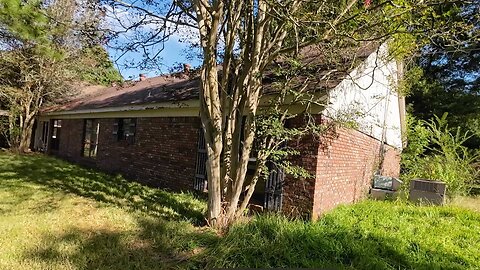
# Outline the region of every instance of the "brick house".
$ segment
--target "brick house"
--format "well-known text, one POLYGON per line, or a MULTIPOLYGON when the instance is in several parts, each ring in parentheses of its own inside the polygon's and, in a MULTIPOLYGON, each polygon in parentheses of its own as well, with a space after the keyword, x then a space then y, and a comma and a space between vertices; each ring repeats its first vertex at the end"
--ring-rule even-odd
MULTIPOLYGON (((60 106, 45 109, 39 116, 34 141, 35 149, 75 162, 94 167, 107 172, 118 173, 147 185, 175 190, 203 189, 205 178, 205 154, 200 126, 198 92, 198 80, 178 74, 143 79, 122 87, 98 88, 89 89, 72 101, 60 106)), ((266 183, 259 183, 254 197, 257 203, 271 209, 280 210, 287 214, 302 214, 315 218, 339 204, 355 202, 365 197, 369 190, 374 172, 389 176, 398 176, 404 118, 404 100, 395 91, 401 69, 397 61, 386 59, 387 49, 384 44, 367 56, 361 64, 330 85, 325 95, 328 105, 317 110, 319 121, 341 114, 355 111, 356 129, 338 128, 334 137, 323 140, 307 137, 292 143, 302 153, 293 160, 316 177, 309 179, 296 179, 274 170, 266 183)))

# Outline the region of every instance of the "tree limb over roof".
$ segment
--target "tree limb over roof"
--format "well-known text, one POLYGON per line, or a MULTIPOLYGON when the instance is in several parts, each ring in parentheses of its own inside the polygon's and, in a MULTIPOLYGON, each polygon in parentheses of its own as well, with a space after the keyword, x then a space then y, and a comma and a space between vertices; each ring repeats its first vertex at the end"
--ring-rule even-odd
MULTIPOLYGON (((140 81, 127 82, 122 85, 116 85, 107 88, 101 87, 88 87, 88 91, 83 91, 72 100, 66 102, 62 105, 44 108, 42 112, 46 113, 64 111, 89 110, 119 107, 130 105, 145 105, 166 102, 179 102, 189 100, 195 100, 199 98, 199 87, 200 79, 195 72, 185 73, 179 72, 150 78, 140 81)), ((329 53, 316 46, 310 46, 301 50, 298 59, 305 67, 305 74, 297 74, 294 83, 308 91, 325 92, 335 87, 348 76, 348 73, 356 67, 378 48, 378 44, 370 42, 354 48, 339 49, 335 51, 337 58, 344 64, 340 69, 337 64, 329 64, 329 53), (311 77, 306 86, 305 82, 307 77, 311 77)), ((278 79, 275 73, 275 68, 288 68, 287 58, 283 57, 277 60, 265 73, 263 80, 263 94, 272 94, 276 92, 274 84, 278 79)))

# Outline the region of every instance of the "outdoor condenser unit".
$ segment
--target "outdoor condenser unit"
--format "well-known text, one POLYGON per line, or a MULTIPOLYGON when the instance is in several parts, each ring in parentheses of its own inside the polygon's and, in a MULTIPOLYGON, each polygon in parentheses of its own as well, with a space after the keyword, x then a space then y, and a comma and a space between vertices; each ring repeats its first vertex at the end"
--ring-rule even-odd
POLYGON ((425 179, 415 179, 410 182, 410 193, 409 200, 416 202, 422 202, 429 203, 437 205, 443 205, 445 201, 446 188, 446 184, 444 182, 425 179))
POLYGON ((397 178, 378 175, 375 175, 373 181, 373 186, 370 191, 370 196, 375 199, 382 200, 383 200, 389 197, 392 198, 396 197, 398 195, 398 191, 403 182, 397 178))

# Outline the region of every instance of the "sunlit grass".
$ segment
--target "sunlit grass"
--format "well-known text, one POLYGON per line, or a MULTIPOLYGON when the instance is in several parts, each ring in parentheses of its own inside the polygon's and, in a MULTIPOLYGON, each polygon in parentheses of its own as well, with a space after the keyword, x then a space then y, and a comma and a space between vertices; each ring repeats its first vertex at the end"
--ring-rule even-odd
POLYGON ((158 269, 171 268, 183 263, 195 253, 195 249, 216 240, 212 231, 193 226, 201 221, 205 207, 204 201, 196 198, 190 193, 174 193, 146 187, 127 181, 120 177, 115 177, 89 170, 52 158, 38 155, 18 156, 2 153, 0 159, 0 269, 158 269))
POLYGON ((283 267, 361 269, 480 269, 480 214, 455 207, 440 207, 408 205, 404 203, 365 201, 352 206, 341 206, 316 223, 289 220, 275 216, 261 216, 251 222, 235 226, 229 233, 215 248, 207 260, 212 267, 241 267, 245 265, 252 267, 283 267))
POLYGON ((470 209, 476 211, 480 213, 480 195, 475 195, 477 196, 459 196, 453 199, 451 203, 453 205, 464 208, 470 209))
POLYGON ((334 269, 480 269, 480 224, 479 199, 467 197, 460 199, 445 207, 421 206, 399 202, 387 202, 365 201, 352 206, 341 206, 317 222, 294 220, 272 215, 259 216, 234 226, 223 237, 202 225, 206 202, 190 193, 175 193, 143 186, 126 180, 119 176, 112 176, 87 169, 53 158, 40 155, 19 156, 0 152, 0 269, 197 269, 219 267, 310 267, 334 269))

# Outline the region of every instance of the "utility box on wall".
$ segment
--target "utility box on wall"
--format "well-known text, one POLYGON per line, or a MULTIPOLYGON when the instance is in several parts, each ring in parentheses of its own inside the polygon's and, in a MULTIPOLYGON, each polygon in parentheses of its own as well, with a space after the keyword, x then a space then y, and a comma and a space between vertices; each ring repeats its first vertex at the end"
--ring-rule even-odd
POLYGON ((415 179, 410 182, 410 193, 409 200, 415 202, 421 202, 433 204, 438 205, 442 205, 445 203, 446 185, 444 182, 425 179, 415 179))

